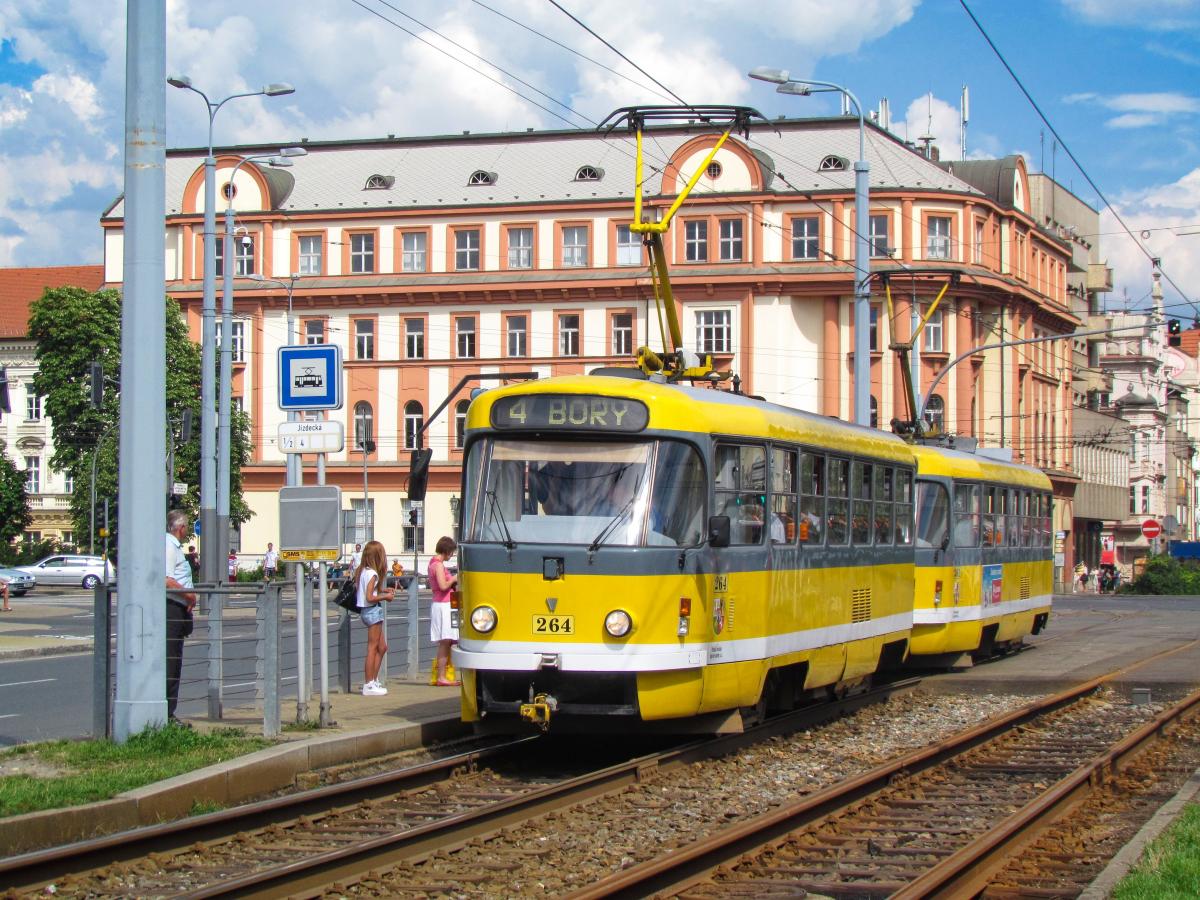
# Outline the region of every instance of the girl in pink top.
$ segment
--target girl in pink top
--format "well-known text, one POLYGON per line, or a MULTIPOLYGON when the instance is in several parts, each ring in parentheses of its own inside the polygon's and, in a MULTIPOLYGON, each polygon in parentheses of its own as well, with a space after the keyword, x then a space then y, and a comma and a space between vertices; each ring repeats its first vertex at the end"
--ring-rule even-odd
POLYGON ((433 595, 431 609, 431 639, 437 643, 437 685, 450 686, 459 684, 446 678, 446 668, 449 661, 451 645, 458 639, 458 630, 452 626, 450 596, 457 585, 457 577, 450 575, 444 563, 456 552, 456 542, 450 536, 443 536, 436 544, 435 555, 430 561, 428 569, 428 580, 433 595))

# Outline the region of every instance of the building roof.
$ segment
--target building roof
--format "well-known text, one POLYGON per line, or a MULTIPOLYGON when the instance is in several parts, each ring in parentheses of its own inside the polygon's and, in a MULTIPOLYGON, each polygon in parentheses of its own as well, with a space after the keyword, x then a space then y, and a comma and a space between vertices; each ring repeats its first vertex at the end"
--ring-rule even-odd
MULTIPOLYGON (((309 155, 291 159, 294 185, 283 199, 281 209, 288 212, 330 211, 342 215, 350 211, 479 208, 566 202, 629 201, 634 191, 635 155, 633 134, 619 129, 609 134, 592 131, 548 131, 302 143, 309 155), (468 185, 473 172, 494 173, 493 184, 468 185), (599 180, 575 180, 584 165, 599 173, 599 180), (374 175, 383 188, 366 189, 374 175)), ((782 193, 851 193, 854 189, 853 161, 858 157, 858 122, 856 118, 777 120, 751 128, 748 139, 737 136, 757 159, 766 189, 782 193), (821 161, 832 156, 847 161, 842 170, 822 170, 821 161)), ((978 194, 974 187, 908 148, 893 135, 867 123, 866 152, 872 189, 900 188, 978 194)), ((647 196, 659 193, 659 173, 683 144, 715 130, 698 126, 666 126, 646 129, 647 196)), ((166 167, 167 214, 179 214, 187 183, 203 163, 206 149, 170 150, 166 167)), ((289 144, 284 143, 214 149, 216 156, 261 154, 289 144)), ((123 217, 123 203, 119 198, 106 217, 123 217)), ((693 196, 697 199, 706 191, 702 181, 693 196)))
POLYGON ((1191 328, 1181 332, 1180 337, 1181 341, 1179 350, 1194 358, 1200 357, 1200 328, 1191 328))
POLYGON ((69 286, 80 287, 90 291, 99 290, 104 281, 104 268, 99 265, 75 266, 14 268, 0 268, 0 337, 7 338, 26 336, 30 304, 42 295, 45 289, 69 286))

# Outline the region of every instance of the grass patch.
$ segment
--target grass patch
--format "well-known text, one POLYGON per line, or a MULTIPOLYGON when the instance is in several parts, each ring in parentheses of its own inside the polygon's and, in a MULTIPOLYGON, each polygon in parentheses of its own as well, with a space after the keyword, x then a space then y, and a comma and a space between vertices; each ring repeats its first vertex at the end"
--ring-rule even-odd
POLYGON ((294 722, 283 725, 281 730, 284 732, 314 732, 320 730, 320 725, 318 720, 306 720, 302 722, 294 722))
POLYGON ((197 816, 224 810, 226 808, 223 804, 212 801, 195 801, 190 809, 189 814, 193 816, 197 816))
POLYGON ((1112 895, 1115 900, 1168 900, 1200 897, 1200 803, 1190 803, 1179 818, 1146 849, 1141 860, 1119 884, 1112 895))
POLYGON ((0 777, 0 816, 9 816, 41 810, 68 807, 110 798, 120 793, 268 747, 272 742, 259 737, 246 736, 240 729, 220 729, 205 733, 173 726, 140 732, 123 744, 105 740, 70 741, 66 740, 23 745, 0 755, 0 767, 7 768, 11 758, 20 757, 17 773, 0 777), (36 772, 39 767, 53 776, 36 772))

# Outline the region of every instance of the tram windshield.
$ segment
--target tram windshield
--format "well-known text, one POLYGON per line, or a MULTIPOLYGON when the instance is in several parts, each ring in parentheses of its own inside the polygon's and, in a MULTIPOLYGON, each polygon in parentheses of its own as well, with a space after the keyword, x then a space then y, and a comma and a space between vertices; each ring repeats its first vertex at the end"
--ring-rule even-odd
POLYGON ((700 459, 693 447, 676 441, 589 443, 526 440, 488 439, 473 444, 466 467, 469 480, 463 532, 465 540, 480 542, 568 544, 590 546, 687 546, 699 543, 703 532, 706 484, 700 459))

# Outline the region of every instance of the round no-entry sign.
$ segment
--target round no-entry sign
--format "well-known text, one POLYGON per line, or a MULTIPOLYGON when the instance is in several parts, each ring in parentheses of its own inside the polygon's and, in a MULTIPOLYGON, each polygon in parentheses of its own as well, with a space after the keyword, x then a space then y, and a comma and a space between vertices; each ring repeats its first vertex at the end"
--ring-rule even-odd
POLYGON ((1141 530, 1144 537, 1148 539, 1153 539, 1157 537, 1161 534, 1162 530, 1161 524, 1154 520, 1146 520, 1142 523, 1141 530))

